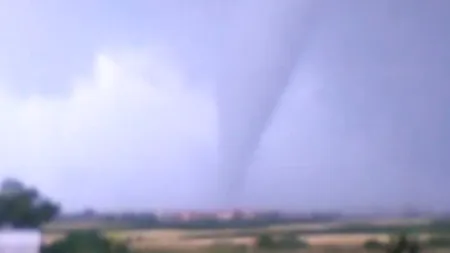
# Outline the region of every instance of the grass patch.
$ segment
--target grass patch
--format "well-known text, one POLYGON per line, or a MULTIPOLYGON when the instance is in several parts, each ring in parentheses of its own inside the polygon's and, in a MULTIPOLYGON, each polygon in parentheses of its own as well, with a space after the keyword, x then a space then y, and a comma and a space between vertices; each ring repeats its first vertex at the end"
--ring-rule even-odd
POLYGON ((450 248, 450 236, 444 236, 440 235, 436 236, 436 235, 431 237, 425 242, 425 246, 429 248, 450 248))

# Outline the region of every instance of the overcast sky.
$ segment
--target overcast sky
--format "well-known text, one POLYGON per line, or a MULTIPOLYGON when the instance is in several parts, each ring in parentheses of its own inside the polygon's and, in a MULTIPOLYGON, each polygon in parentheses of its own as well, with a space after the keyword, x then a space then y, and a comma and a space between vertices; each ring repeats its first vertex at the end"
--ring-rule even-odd
MULTIPOLYGON (((267 0, 245 5, 242 0, 138 0, 120 1, 98 0, 58 1, 0 0, 0 177, 17 177, 39 188, 71 210, 92 207, 108 210, 137 210, 153 208, 213 208, 219 206, 222 198, 219 183, 228 173, 218 169, 219 124, 217 87, 225 82, 219 78, 224 69, 240 69, 252 61, 229 57, 224 49, 231 40, 229 33, 243 24, 233 21, 238 15, 244 22, 275 6, 286 7, 294 0, 267 0)), ((375 208, 399 208, 409 205, 427 208, 445 208, 449 206, 447 179, 450 175, 450 85, 450 2, 446 0, 339 0, 323 0, 317 16, 321 20, 308 35, 297 58, 294 73, 261 139, 253 163, 248 171, 240 202, 245 206, 307 209, 371 210, 375 208)), ((239 93, 249 106, 256 101, 253 91, 266 88, 257 82, 250 83, 239 93)), ((251 31, 239 34, 249 43, 261 43, 251 31)), ((265 27, 254 22, 255 32, 265 27)), ((225 105, 233 106, 231 99, 225 105)))

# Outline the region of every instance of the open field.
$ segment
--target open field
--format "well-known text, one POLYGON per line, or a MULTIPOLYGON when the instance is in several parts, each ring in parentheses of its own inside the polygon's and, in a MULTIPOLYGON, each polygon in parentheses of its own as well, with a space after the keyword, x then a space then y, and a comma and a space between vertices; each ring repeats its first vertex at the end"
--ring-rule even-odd
MULTIPOLYGON (((276 234, 293 233, 310 245, 308 252, 317 251, 324 252, 333 249, 332 252, 364 252, 363 244, 370 239, 375 239, 382 242, 387 242, 390 235, 404 231, 411 231, 416 233, 421 240, 425 240, 433 234, 447 234, 450 230, 448 226, 435 226, 431 220, 391 220, 364 222, 341 222, 276 225, 263 228, 221 229, 199 229, 195 230, 185 229, 110 229, 106 226, 103 231, 109 237, 119 241, 127 241, 133 248, 147 251, 151 250, 166 251, 194 251, 198 252, 204 249, 212 248, 218 245, 225 245, 244 246, 248 249, 253 248, 257 236, 263 233, 276 234)), ((63 237, 64 233, 47 233, 44 240, 47 244, 63 237)), ((85 229, 89 227, 81 224, 71 229, 85 229)), ((450 252, 448 251, 439 250, 439 252, 450 252)))
MULTIPOLYGON (((224 239, 215 239, 211 238, 207 239, 186 239, 186 232, 178 231, 130 231, 128 232, 120 232, 120 234, 109 234, 108 236, 117 240, 129 242, 133 248, 141 250, 159 250, 163 249, 172 250, 196 250, 204 248, 214 247, 216 245, 243 245, 249 247, 254 246, 255 241, 255 237, 235 237, 224 239)), ((388 241, 388 235, 381 235, 359 234, 351 235, 343 235, 338 234, 334 235, 315 235, 302 237, 302 239, 308 242, 313 247, 335 246, 344 247, 360 247, 369 239, 375 238, 384 241, 388 241)), ((59 238, 59 237, 46 237, 46 241, 49 242, 59 238)))
MULTIPOLYGON (((255 252, 254 247, 255 238, 249 237, 237 237, 224 240, 220 239, 185 239, 186 231, 143 231, 135 231, 121 232, 121 234, 110 234, 110 236, 119 240, 123 240, 127 238, 132 248, 144 252, 177 252, 182 253, 186 252, 223 253, 255 252), (243 251, 235 250, 234 247, 241 245, 246 246, 243 251)), ((333 235, 330 234, 326 235, 316 235, 301 237, 311 245, 307 249, 295 250, 277 250, 276 253, 295 253, 293 252, 324 253, 348 252, 363 253, 368 252, 375 253, 383 251, 373 250, 369 251, 363 248, 363 244, 369 239, 376 239, 387 242, 390 237, 386 234, 375 235, 371 234, 363 234, 343 235, 337 234, 333 235)), ((450 253, 450 249, 432 249, 424 252, 437 253, 450 253)))

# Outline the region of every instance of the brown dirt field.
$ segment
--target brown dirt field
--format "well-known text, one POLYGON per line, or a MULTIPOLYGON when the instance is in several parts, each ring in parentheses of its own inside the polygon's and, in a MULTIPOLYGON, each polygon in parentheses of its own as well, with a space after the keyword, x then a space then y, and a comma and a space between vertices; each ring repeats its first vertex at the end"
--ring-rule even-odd
MULTIPOLYGON (((107 235, 118 240, 127 240, 133 247, 141 249, 167 248, 182 249, 189 249, 206 247, 211 246, 223 241, 225 240, 211 239, 185 239, 184 236, 192 232, 180 230, 135 230, 129 231, 111 233, 107 235)), ((240 237, 236 238, 227 239, 226 242, 232 244, 240 244, 251 245, 255 239, 251 238, 240 237)))
MULTIPOLYGON (((145 250, 152 249, 175 249, 173 250, 182 249, 200 249, 210 247, 216 245, 221 242, 217 240, 211 239, 197 239, 193 240, 167 240, 149 241, 145 240, 139 241, 133 241, 131 244, 133 248, 145 250)), ((253 238, 236 238, 231 240, 227 240, 227 245, 252 245, 254 240, 253 238)))
MULTIPOLYGON (((133 234, 127 234, 127 237, 132 246, 141 249, 163 248, 186 249, 191 249, 208 247, 220 244, 253 246, 255 242, 255 237, 239 237, 223 239, 187 239, 183 238, 183 232, 178 231, 152 232, 144 232, 133 234)), ((381 241, 388 242, 390 236, 386 234, 354 234, 350 235, 346 234, 328 234, 326 235, 318 235, 302 236, 301 238, 309 243, 313 247, 333 246, 344 247, 361 247, 368 239, 375 239, 381 241)), ((424 239, 429 235, 422 235, 421 238, 424 239)))

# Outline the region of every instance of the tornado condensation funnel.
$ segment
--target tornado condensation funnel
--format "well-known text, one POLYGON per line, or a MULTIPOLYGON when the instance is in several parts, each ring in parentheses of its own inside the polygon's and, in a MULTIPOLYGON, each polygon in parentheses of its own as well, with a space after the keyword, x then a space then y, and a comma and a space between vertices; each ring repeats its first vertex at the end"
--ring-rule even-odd
POLYGON ((222 182, 226 184, 225 189, 229 200, 235 198, 244 185, 248 169, 260 139, 270 120, 272 114, 277 105, 279 99, 289 82, 292 73, 310 33, 314 26, 318 7, 318 0, 246 0, 238 7, 227 32, 225 38, 223 53, 226 59, 222 62, 218 89, 218 99, 220 135, 220 163, 222 174, 222 182))

